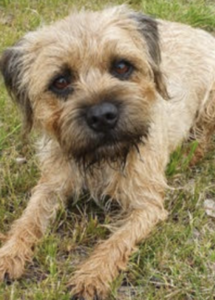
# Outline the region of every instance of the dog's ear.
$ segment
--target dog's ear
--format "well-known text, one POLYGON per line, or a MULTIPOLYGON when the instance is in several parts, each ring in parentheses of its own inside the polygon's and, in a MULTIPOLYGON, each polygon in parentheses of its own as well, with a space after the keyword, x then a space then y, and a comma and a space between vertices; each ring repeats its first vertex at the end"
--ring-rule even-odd
POLYGON ((148 16, 141 13, 133 13, 131 16, 132 20, 133 19, 137 22, 137 26, 147 44, 148 48, 148 52, 150 56, 150 65, 151 65, 154 76, 154 80, 158 91, 162 96, 165 99, 169 99, 168 95, 165 82, 163 76, 163 75, 160 69, 161 57, 160 44, 159 35, 158 24, 156 20, 148 16))
POLYGON ((28 90, 27 86, 23 84, 23 77, 25 73, 23 62, 25 54, 25 50, 22 46, 25 41, 21 40, 14 46, 4 51, 2 56, 0 60, 0 70, 3 76, 6 87, 10 95, 18 105, 23 113, 24 129, 25 133, 30 132, 33 124, 33 114, 31 106, 28 95, 28 90))

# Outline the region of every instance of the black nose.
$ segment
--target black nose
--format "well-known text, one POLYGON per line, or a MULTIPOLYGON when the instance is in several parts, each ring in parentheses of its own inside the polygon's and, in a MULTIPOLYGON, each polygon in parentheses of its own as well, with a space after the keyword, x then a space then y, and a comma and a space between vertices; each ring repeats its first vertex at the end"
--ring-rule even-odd
POLYGON ((117 122, 118 118, 118 113, 119 115, 118 108, 114 104, 107 102, 105 102, 100 104, 89 107, 86 116, 87 123, 94 131, 101 132, 107 131, 114 128, 117 122))

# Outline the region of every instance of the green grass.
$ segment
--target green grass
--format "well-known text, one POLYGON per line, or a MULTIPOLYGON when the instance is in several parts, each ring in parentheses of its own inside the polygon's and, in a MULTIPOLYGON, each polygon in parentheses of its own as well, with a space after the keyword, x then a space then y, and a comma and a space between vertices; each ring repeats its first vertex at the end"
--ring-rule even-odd
MULTIPOLYGON (((194 142, 188 146, 188 156, 186 146, 179 149, 172 155, 171 161, 167 169, 167 174, 170 186, 175 187, 166 192, 166 207, 170 213, 167 222, 159 225, 131 258, 127 270, 119 276, 113 284, 110 299, 157 300, 167 299, 174 300, 215 300, 215 221, 206 215, 203 204, 204 199, 215 199, 215 164, 214 147, 206 156, 202 163, 192 168, 188 166, 196 146, 194 142)), ((69 300, 69 295, 66 286, 67 282, 77 265, 90 254, 94 246, 98 240, 107 238, 109 232, 102 224, 108 224, 111 220, 111 216, 92 202, 88 202, 80 198, 76 204, 65 209, 61 207, 56 220, 36 249, 35 256, 32 263, 27 266, 24 276, 10 285, 2 284, 0 288, 0 300, 69 300)), ((20 114, 9 98, 1 81, 0 83, 0 231, 5 232, 9 229, 12 222, 19 217, 27 203, 29 196, 29 192, 39 177, 37 162, 32 144, 35 139, 35 134, 31 135, 29 144, 21 138, 20 114), (27 164, 18 164, 16 158, 25 157, 27 164)), ((0 0, 0 51, 12 44, 26 32, 65 16, 74 7, 83 7, 97 9, 105 5, 105 1, 68 0, 64 1, 58 0, 19 0, 0 0)), ((212 31, 215 27, 215 6, 214 1, 188 0, 173 1, 163 0, 132 0, 128 1, 133 8, 144 11, 154 16, 187 23, 212 31)), ((122 3, 125 1, 111 1, 111 4, 122 3)))
POLYGON ((143 1, 142 7, 144 11, 146 11, 150 14, 160 18, 166 19, 178 22, 187 23, 193 26, 197 27, 201 27, 205 29, 213 31, 215 27, 215 20, 214 16, 215 12, 215 8, 214 1, 198 0, 181 0, 179 1, 175 0, 169 1, 171 0, 152 0, 150 1, 143 1))

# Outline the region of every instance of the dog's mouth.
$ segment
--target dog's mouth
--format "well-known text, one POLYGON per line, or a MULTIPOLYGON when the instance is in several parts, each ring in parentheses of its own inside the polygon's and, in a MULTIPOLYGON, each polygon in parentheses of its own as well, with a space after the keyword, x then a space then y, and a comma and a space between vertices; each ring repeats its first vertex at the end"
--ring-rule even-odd
POLYGON ((81 108, 75 110, 75 115, 63 115, 60 121, 60 125, 61 131, 59 135, 59 141, 62 148, 69 160, 73 160, 82 168, 86 170, 106 164, 112 165, 114 169, 125 166, 129 154, 134 151, 139 152, 140 145, 145 143, 149 132, 151 121, 148 114, 143 110, 141 118, 137 117, 139 111, 136 109, 122 106, 114 104, 111 102, 104 102, 97 105, 81 108))
POLYGON ((140 144, 144 144, 148 134, 148 127, 146 131, 146 129, 140 133, 139 131, 131 133, 127 132, 126 133, 116 134, 116 132, 112 132, 100 133, 95 137, 90 139, 81 147, 72 150, 70 154, 73 159, 82 167, 86 170, 93 168, 91 167, 99 166, 104 163, 107 163, 115 168, 124 167, 129 153, 133 150, 139 152, 139 148, 140 144))

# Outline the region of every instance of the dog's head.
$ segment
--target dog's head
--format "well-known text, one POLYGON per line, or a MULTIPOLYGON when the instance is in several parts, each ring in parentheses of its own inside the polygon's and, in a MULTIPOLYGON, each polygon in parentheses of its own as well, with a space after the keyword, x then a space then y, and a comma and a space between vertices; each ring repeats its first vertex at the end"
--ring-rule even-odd
POLYGON ((7 87, 10 93, 22 109, 27 130, 31 129, 32 125, 40 128, 58 141, 66 155, 80 162, 92 163, 104 160, 122 160, 132 148, 137 146, 147 136, 151 119, 151 111, 158 94, 166 98, 166 92, 160 68, 160 55, 158 29, 156 21, 144 15, 133 12, 124 6, 120 6, 97 12, 84 12, 73 14, 61 21, 28 34, 13 47, 4 52, 1 61, 1 70, 7 87))

